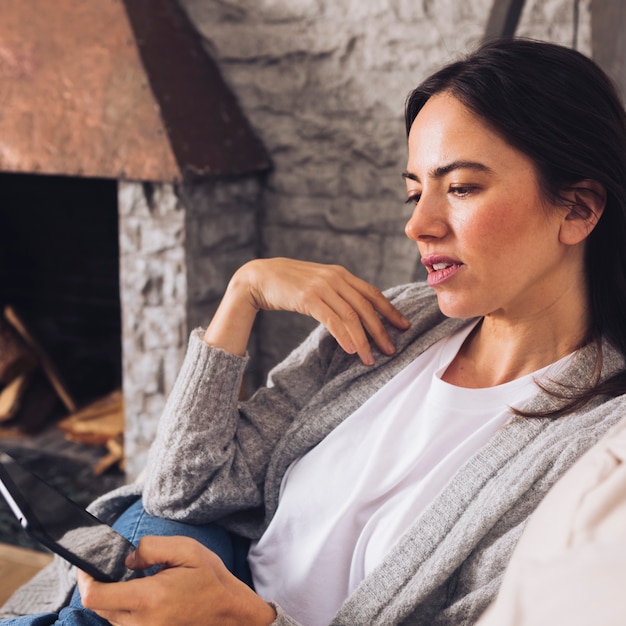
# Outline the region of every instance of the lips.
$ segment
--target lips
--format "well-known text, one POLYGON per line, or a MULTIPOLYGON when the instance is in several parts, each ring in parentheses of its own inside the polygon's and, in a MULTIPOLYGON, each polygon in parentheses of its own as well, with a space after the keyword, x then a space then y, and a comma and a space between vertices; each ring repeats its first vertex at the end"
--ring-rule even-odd
POLYGON ((440 285, 457 273, 463 265, 460 261, 452 258, 440 255, 430 255, 421 258, 421 262, 428 269, 428 275, 427 279, 430 286, 440 285))

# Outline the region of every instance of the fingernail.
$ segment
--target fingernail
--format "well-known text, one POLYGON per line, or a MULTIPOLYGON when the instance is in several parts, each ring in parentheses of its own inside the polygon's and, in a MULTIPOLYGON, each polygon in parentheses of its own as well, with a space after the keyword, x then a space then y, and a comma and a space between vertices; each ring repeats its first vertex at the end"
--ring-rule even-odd
POLYGON ((364 363, 367 365, 373 365, 375 362, 375 360, 372 353, 370 352, 364 356, 364 363))

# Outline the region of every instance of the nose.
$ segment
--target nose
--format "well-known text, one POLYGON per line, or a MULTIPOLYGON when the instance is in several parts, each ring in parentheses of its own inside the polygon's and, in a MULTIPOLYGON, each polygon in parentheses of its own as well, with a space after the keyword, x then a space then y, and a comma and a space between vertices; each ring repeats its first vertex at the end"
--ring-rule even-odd
POLYGON ((409 239, 417 242, 443 238, 449 229, 445 220, 445 214, 439 200, 434 195, 422 193, 420 198, 415 205, 411 216, 405 226, 405 233, 409 239))

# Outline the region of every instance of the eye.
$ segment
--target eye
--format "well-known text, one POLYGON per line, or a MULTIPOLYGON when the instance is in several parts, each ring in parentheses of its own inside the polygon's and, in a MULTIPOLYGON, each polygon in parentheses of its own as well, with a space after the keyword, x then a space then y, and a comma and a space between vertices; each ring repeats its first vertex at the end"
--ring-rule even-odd
POLYGON ((412 204, 416 205, 419 201, 421 197, 421 193, 417 192, 413 192, 408 196, 406 201, 404 202, 407 204, 412 204))
POLYGON ((476 185, 454 185, 449 188, 449 192, 460 198, 466 197, 474 193, 477 189, 476 185))

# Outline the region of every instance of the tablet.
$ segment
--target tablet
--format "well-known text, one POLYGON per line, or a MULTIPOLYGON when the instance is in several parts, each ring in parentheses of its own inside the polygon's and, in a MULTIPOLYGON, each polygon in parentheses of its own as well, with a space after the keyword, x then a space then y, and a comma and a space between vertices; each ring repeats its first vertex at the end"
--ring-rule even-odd
POLYGON ((104 582, 115 582, 137 577, 143 574, 126 568, 124 562, 127 555, 135 549, 134 545, 107 524, 101 521, 40 478, 24 468, 8 454, 0 451, 0 490, 9 507, 25 531, 41 544, 98 580, 104 582))

